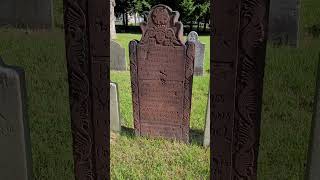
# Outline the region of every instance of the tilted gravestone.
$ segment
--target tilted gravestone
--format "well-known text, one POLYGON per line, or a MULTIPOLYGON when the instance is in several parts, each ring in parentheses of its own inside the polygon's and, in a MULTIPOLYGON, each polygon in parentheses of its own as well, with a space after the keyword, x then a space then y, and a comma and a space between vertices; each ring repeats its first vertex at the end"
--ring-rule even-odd
POLYGON ((6 66, 0 57, 0 148, 0 179, 8 179, 31 180, 32 176, 32 165, 31 148, 29 131, 27 119, 26 98, 25 81, 24 72, 21 68, 6 66))
POLYGON ((110 42, 110 53, 111 51, 110 58, 110 69, 112 70, 121 71, 125 71, 127 69, 126 66, 125 53, 125 49, 121 47, 118 43, 112 40, 110 42))
POLYGON ((121 130, 120 114, 119 109, 119 102, 118 93, 117 84, 115 83, 110 83, 110 130, 118 132, 121 130))
POLYGON ((109 71, 110 59, 110 2, 99 0, 63 0, 64 4, 64 17, 65 47, 68 72, 70 113, 71 117, 71 127, 73 148, 74 170, 75 179, 109 179, 110 165, 110 139, 110 109, 109 104, 110 90, 109 83, 110 75, 109 71))
POLYGON ((163 137, 173 139, 181 140, 185 142, 189 142, 189 126, 191 103, 193 72, 193 67, 195 52, 195 48, 194 44, 190 42, 185 45, 182 41, 183 33, 183 26, 181 22, 178 23, 179 13, 164 5, 157 5, 152 8, 149 14, 147 21, 141 25, 142 33, 141 41, 131 41, 129 47, 130 55, 131 77, 133 104, 134 129, 137 135, 155 137, 163 137))
POLYGON ((4 26, 8 25, 16 27, 40 28, 53 28, 53 7, 52 0, 0 0, 0 26, 4 26))
POLYGON ((263 82, 267 37, 269 0, 242 1, 240 0, 225 0, 223 1, 214 1, 214 6, 211 2, 211 14, 210 18, 211 26, 211 39, 210 41, 212 49, 210 56, 211 61, 210 66, 211 75, 210 82, 210 88, 211 92, 210 97, 211 108, 210 137, 212 149, 210 147, 212 161, 211 166, 211 179, 227 180, 234 179, 257 179, 257 164, 259 144, 263 82))
POLYGON ((210 146, 210 94, 209 92, 208 99, 206 114, 206 121, 204 135, 204 140, 203 144, 205 147, 210 146))
POLYGON ((197 76, 202 76, 204 73, 204 66, 205 48, 205 44, 202 44, 199 40, 199 38, 197 32, 193 31, 191 31, 188 36, 188 41, 193 42, 195 45, 195 54, 194 71, 194 75, 197 76))
POLYGON ((268 37, 270 42, 276 45, 289 45, 295 47, 299 46, 298 45, 299 31, 299 6, 300 0, 271 0, 270 3, 269 27, 269 37, 268 37))
POLYGON ((316 180, 320 179, 320 127, 320 53, 319 56, 317 77, 316 88, 314 102, 314 108, 313 117, 310 134, 309 149, 308 159, 306 171, 306 180, 316 180))

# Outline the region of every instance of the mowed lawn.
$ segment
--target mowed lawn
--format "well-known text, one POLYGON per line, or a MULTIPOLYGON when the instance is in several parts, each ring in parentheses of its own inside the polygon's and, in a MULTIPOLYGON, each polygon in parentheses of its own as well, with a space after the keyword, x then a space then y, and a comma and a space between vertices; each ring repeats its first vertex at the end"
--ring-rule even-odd
MULTIPOLYGON (((304 175, 313 105, 313 100, 315 88, 315 78, 320 48, 320 39, 309 36, 306 29, 312 26, 320 24, 320 0, 306 0, 301 2, 300 41, 299 48, 282 47, 278 48, 268 46, 267 52, 263 96, 260 148, 258 163, 258 180, 298 180, 303 179, 304 175)), ((59 29, 49 32, 26 33, 22 31, 0 29, 0 54, 6 63, 23 67, 26 72, 28 103, 28 109, 32 142, 33 170, 36 180, 67 180, 74 179, 73 170, 72 143, 68 96, 68 89, 63 30, 59 29)), ((206 44, 206 55, 205 66, 206 74, 202 77, 195 77, 193 83, 192 109, 190 122, 191 128, 191 144, 187 145, 165 140, 135 137, 132 132, 133 127, 130 78, 129 72, 119 72, 111 71, 111 80, 118 83, 119 92, 121 117, 124 128, 121 134, 112 136, 111 149, 111 171, 112 179, 209 179, 209 149, 201 146, 205 120, 205 116, 209 77, 209 36, 201 36, 200 40, 206 44)), ((128 62, 128 44, 130 40, 140 39, 140 34, 118 34, 117 41, 125 48, 128 62)), ((54 0, 55 8, 56 25, 60 27, 62 22, 61 17, 61 0, 54 0)))
MULTIPOLYGON (((166 140, 135 137, 132 132, 133 128, 132 101, 130 75, 129 71, 125 72, 111 71, 111 75, 110 79, 118 84, 120 103, 120 108, 122 123, 126 128, 126 131, 115 137, 111 144, 111 175, 117 179, 125 179, 130 178, 139 179, 143 179, 147 177, 151 179, 180 179, 184 178, 191 179, 208 179, 210 174, 210 149, 206 148, 202 146, 208 93, 209 83, 209 71, 210 43, 209 36, 200 37, 201 41, 206 44, 205 72, 204 76, 194 76, 193 82, 192 103, 191 117, 190 121, 191 131, 191 144, 189 145, 166 140)), ((118 34, 116 41, 120 43, 126 50, 127 64, 129 69, 128 48, 129 41, 135 39, 140 40, 141 35, 131 34, 118 34)))

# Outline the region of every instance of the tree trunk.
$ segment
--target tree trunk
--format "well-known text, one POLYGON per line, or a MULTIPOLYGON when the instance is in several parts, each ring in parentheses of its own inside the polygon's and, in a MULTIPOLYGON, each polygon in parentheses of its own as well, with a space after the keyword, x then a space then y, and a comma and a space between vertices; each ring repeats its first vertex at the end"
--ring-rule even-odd
POLYGON ((200 17, 197 22, 197 32, 200 32, 200 17))
POLYGON ((125 13, 122 14, 123 18, 122 17, 123 21, 123 25, 125 26, 126 25, 125 18, 125 13))
POLYGON ((128 13, 127 12, 125 13, 126 17, 126 27, 128 27, 128 13))
POLYGON ((206 15, 205 18, 204 25, 203 32, 206 32, 206 30, 208 19, 208 15, 206 15))
POLYGON ((191 20, 190 25, 190 33, 193 29, 193 22, 191 20))

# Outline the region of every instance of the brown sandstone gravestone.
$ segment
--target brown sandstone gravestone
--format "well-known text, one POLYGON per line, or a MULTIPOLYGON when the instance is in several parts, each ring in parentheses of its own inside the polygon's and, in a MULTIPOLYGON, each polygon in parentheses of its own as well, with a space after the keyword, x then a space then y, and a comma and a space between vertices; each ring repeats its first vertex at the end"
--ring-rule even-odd
POLYGON ((26 112, 26 98, 24 72, 22 69, 15 67, 10 67, 5 65, 0 58, 0 148, 0 180, 31 180, 32 176, 32 160, 31 153, 30 138, 26 112))
POLYGON ((183 29, 182 23, 178 21, 179 13, 171 10, 168 6, 162 5, 157 5, 152 8, 148 16, 147 22, 141 24, 142 34, 141 42, 131 41, 129 46, 130 56, 130 64, 133 104, 134 127, 137 135, 155 137, 163 137, 173 139, 181 140, 185 142, 189 142, 189 124, 191 104, 192 85, 193 75, 193 67, 195 52, 195 45, 190 42, 185 45, 182 41, 183 29))

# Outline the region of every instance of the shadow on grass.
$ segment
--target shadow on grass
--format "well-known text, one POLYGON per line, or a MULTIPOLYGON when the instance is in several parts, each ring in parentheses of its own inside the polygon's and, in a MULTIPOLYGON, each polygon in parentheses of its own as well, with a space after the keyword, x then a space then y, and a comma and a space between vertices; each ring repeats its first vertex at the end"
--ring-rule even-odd
MULTIPOLYGON (((189 133, 190 139, 190 143, 193 144, 200 146, 203 146, 204 133, 203 130, 197 129, 190 129, 189 133)), ((129 128, 124 126, 121 127, 121 133, 119 133, 123 136, 127 136, 127 137, 132 139, 135 138, 135 132, 133 128, 129 128)))

